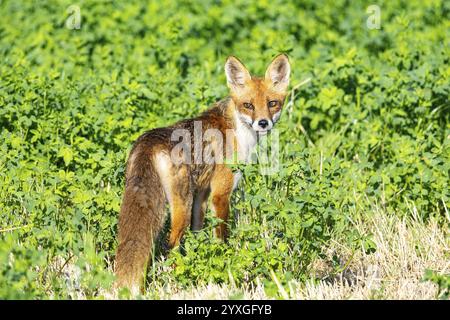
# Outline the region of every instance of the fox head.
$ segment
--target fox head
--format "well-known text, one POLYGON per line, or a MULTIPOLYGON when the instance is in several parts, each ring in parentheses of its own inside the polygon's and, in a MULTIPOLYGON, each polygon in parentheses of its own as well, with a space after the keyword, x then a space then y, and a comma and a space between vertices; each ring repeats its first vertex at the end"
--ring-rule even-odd
POLYGON ((230 90, 230 95, 235 105, 236 111, 239 119, 259 134, 263 135, 271 130, 280 117, 285 98, 287 94, 287 89, 289 82, 290 70, 290 66, 288 58, 285 54, 279 54, 271 63, 266 70, 264 78, 253 77, 242 63, 237 58, 232 56, 228 57, 225 66, 225 71, 227 79, 227 84, 230 90))

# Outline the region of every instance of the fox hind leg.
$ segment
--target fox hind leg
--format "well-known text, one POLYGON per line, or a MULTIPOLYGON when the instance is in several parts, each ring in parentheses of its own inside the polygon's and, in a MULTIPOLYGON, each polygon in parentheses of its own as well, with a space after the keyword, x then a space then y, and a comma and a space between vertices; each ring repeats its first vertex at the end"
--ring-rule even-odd
POLYGON ((178 246, 187 228, 191 222, 193 199, 193 193, 188 171, 186 167, 176 168, 176 174, 171 176, 169 183, 170 193, 169 202, 171 213, 171 227, 168 244, 169 249, 173 248, 178 246))
POLYGON ((173 201, 171 205, 171 228, 168 245, 170 249, 176 247, 180 244, 181 239, 187 227, 189 226, 191 218, 192 196, 188 199, 180 197, 174 196, 173 201))

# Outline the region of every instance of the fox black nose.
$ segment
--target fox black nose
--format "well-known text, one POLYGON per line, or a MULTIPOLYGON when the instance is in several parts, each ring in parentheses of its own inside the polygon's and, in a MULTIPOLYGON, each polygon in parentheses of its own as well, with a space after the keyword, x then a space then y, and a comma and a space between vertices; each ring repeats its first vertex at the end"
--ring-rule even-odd
POLYGON ((267 120, 265 119, 261 119, 263 120, 259 120, 258 125, 262 128, 266 128, 268 125, 269 124, 267 120))

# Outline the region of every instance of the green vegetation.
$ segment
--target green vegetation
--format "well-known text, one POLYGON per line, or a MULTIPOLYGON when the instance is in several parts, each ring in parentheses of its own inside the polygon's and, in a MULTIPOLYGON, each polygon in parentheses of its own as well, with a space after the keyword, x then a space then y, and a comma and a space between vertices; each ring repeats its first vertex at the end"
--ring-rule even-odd
MULTIPOLYGON (((148 273, 147 298, 160 298, 153 288, 174 284, 181 289, 210 283, 231 285, 262 283, 269 297, 284 297, 277 282, 288 291, 291 278, 302 283, 315 279, 313 261, 324 258, 331 239, 338 239, 352 251, 374 254, 378 249, 370 234, 359 232, 352 222, 372 216, 375 204, 386 214, 400 218, 412 216, 424 223, 433 219, 448 233, 450 198, 449 188, 450 156, 450 22, 450 1, 379 1, 382 29, 367 29, 366 1, 257 1, 241 0, 167 1, 0 1, 0 220, 0 298, 74 298, 78 292, 87 298, 102 298, 113 280, 112 265, 117 243, 117 219, 123 189, 125 160, 134 140, 145 131, 197 114, 227 94, 223 65, 228 54, 237 55, 253 73, 262 74, 271 58, 280 51, 288 53, 292 65, 291 88, 311 77, 310 82, 292 91, 279 124, 281 151, 279 174, 260 176, 258 166, 240 166, 245 176, 233 198, 234 219, 229 245, 218 242, 211 234, 216 221, 209 211, 205 231, 185 236, 184 250, 174 250, 164 257, 158 255, 148 273), (66 21, 74 12, 66 9, 75 3, 81 10, 80 30, 67 28, 66 21)), ((429 265, 426 277, 448 288, 449 277, 429 265)), ((335 256, 330 262, 335 273, 344 268, 335 256)), ((448 250, 443 260, 450 260, 448 250)))

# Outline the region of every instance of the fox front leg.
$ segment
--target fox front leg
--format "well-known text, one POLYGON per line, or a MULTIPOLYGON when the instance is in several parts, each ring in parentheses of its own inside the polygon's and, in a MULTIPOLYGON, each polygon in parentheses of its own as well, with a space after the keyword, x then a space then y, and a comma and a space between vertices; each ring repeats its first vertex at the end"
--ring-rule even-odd
POLYGON ((215 213, 216 217, 223 221, 216 227, 216 236, 222 240, 226 241, 228 236, 228 221, 230 210, 229 205, 231 193, 232 193, 234 184, 234 175, 231 169, 224 165, 218 165, 213 175, 211 182, 211 194, 212 206, 215 213))

